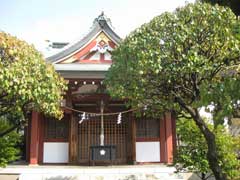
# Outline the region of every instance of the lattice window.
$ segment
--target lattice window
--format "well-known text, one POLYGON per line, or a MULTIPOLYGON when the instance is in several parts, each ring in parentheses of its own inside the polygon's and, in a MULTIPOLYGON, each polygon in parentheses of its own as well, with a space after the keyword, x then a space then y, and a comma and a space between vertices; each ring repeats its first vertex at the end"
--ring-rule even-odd
POLYGON ((57 120, 53 118, 46 118, 45 121, 45 139, 48 140, 66 140, 68 139, 69 129, 69 121, 66 117, 61 120, 57 120))
POLYGON ((155 118, 143 117, 141 117, 136 120, 137 133, 136 131, 136 134, 137 138, 159 138, 160 136, 160 120, 155 118))

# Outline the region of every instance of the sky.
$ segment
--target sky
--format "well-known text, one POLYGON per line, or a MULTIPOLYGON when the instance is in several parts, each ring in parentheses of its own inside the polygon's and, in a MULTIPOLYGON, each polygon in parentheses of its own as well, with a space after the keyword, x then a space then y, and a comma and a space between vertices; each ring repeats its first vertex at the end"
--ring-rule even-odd
POLYGON ((0 31, 8 32, 12 35, 16 36, 20 39, 24 40, 33 45, 40 51, 44 53, 45 55, 49 53, 47 49, 47 44, 46 40, 61 42, 71 42, 81 38, 85 34, 87 33, 92 25, 94 19, 104 11, 104 13, 111 21, 116 33, 123 38, 132 31, 144 23, 149 22, 154 17, 166 11, 174 11, 175 8, 183 6, 188 2, 193 2, 196 0, 118 0, 0 0, 0 31))

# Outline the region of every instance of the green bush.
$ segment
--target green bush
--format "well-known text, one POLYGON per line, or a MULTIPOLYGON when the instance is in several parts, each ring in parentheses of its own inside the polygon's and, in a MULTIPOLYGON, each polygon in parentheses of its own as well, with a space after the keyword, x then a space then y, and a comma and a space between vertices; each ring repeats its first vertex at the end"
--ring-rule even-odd
MULTIPOLYGON (((193 120, 185 119, 179 119, 177 122, 177 132, 179 141, 181 145, 178 146, 175 158, 175 164, 179 163, 181 166, 180 170, 185 169, 200 174, 202 179, 207 179, 207 174, 211 174, 211 169, 209 168, 209 164, 207 158, 207 145, 205 140, 203 136, 200 132, 193 120)), ((240 178, 240 163, 237 157, 237 153, 240 149, 239 144, 239 138, 233 137, 228 133, 224 127, 219 125, 216 129, 213 129, 213 126, 209 124, 209 128, 213 130, 216 137, 216 140, 218 156, 221 168, 222 168, 224 173, 227 175, 228 179, 236 179, 240 178)))
MULTIPOLYGON (((18 159, 19 157, 20 150, 17 147, 17 145, 20 141, 20 136, 16 131, 12 131, 12 132, 2 137, 0 137, 0 167, 5 167, 8 163, 18 159)), ((4 131, 4 130, 9 128, 10 127, 9 123, 5 120, 4 119, 0 119, 0 132, 4 131)))

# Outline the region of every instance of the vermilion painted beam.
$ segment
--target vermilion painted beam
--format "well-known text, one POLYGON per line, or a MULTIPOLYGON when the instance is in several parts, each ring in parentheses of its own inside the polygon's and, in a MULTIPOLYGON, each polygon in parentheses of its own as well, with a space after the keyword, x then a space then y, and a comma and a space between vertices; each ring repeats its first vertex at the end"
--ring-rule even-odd
POLYGON ((171 118, 172 116, 172 129, 173 133, 172 131, 173 139, 173 156, 176 152, 177 145, 176 132, 176 115, 174 114, 172 114, 171 118))
POLYGON ((171 113, 169 112, 167 112, 165 116, 166 124, 166 163, 171 164, 173 161, 173 132, 172 128, 173 128, 172 124, 172 120, 171 113))
POLYGON ((45 122, 44 118, 42 114, 39 114, 38 125, 38 130, 39 128, 38 135, 38 140, 39 144, 38 147, 39 145, 38 154, 38 164, 42 164, 43 162, 43 152, 44 138, 44 134, 45 122))
POLYGON ((59 62, 58 63, 58 64, 65 63, 71 58, 76 59, 72 61, 74 62, 70 62, 72 63, 80 61, 79 59, 84 55, 90 51, 96 44, 96 43, 95 39, 94 41, 92 41, 85 47, 79 51, 69 57, 64 59, 59 62))
POLYGON ((91 50, 96 44, 97 43, 95 39, 94 41, 92 41, 85 47, 78 52, 73 56, 77 59, 79 59, 80 58, 91 50))
POLYGON ((33 111, 32 114, 31 124, 30 147, 30 156, 29 163, 30 165, 34 165, 38 164, 38 156, 39 140, 39 126, 38 128, 39 122, 39 114, 37 112, 33 111))

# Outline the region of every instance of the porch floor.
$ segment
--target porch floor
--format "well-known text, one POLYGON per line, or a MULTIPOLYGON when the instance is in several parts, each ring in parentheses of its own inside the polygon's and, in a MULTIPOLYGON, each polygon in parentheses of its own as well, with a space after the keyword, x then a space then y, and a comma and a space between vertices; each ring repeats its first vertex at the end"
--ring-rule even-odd
POLYGON ((10 165, 5 168, 0 168, 0 179, 3 180, 16 180, 14 179, 23 180, 178 180, 189 179, 190 174, 180 174, 175 173, 175 167, 169 167, 165 165, 157 164, 159 165, 136 165, 114 166, 95 166, 91 167, 87 166, 69 166, 43 165, 39 166, 17 165, 10 165))

